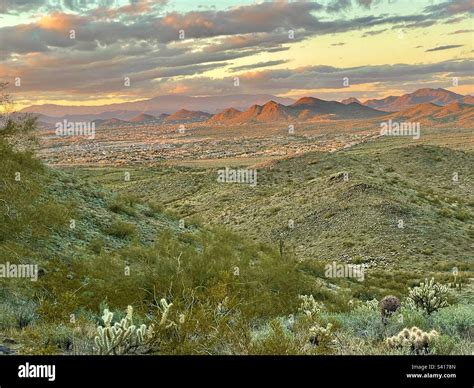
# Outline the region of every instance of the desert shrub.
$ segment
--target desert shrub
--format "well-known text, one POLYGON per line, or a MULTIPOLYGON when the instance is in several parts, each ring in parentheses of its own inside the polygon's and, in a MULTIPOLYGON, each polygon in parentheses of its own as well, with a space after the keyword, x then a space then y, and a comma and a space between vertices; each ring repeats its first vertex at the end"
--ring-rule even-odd
POLYGON ((159 203, 155 201, 149 201, 147 203, 150 209, 155 213, 163 213, 165 209, 163 205, 164 204, 159 203))
POLYGON ((15 312, 11 305, 7 303, 4 303, 0 304, 0 330, 5 330, 16 327, 16 323, 15 312))
POLYGON ((474 338, 474 311, 472 306, 460 304, 444 308, 432 314, 431 318, 434 326, 446 335, 454 336, 458 335, 466 339, 473 340, 474 338))
POLYGON ((447 335, 440 335, 440 336, 433 338, 431 345, 430 344, 431 353, 445 355, 456 354, 456 350, 459 344, 459 338, 455 336, 455 337, 447 335))
POLYGON ((418 309, 415 309, 407 305, 408 306, 402 306, 395 315, 393 315, 388 324, 387 330, 392 330, 401 331, 405 327, 411 327, 415 326, 420 328, 424 330, 428 330, 431 326, 428 318, 424 312, 418 309))
POLYGON ((334 314, 334 318, 338 321, 342 329, 347 331, 357 337, 370 340, 379 340, 383 338, 384 334, 384 325, 380 318, 380 313, 375 309, 372 310, 368 309, 357 309, 348 313, 344 313, 334 314))
POLYGON ((109 235, 123 239, 128 239, 136 235, 137 231, 136 227, 133 224, 118 220, 115 220, 110 226, 107 230, 107 232, 109 235))
POLYGON ((138 201, 135 197, 129 194, 127 195, 122 194, 118 196, 108 205, 108 209, 113 212, 119 214, 125 214, 130 216, 134 216, 137 214, 134 207, 138 201))
POLYGON ((425 282, 421 282, 420 285, 409 290, 409 297, 407 298, 407 302, 414 305, 417 308, 424 310, 428 315, 443 307, 448 306, 448 287, 434 281, 434 277, 429 280, 425 278, 425 282))
POLYGON ((145 208, 142 213, 148 217, 156 217, 164 213, 165 209, 164 205, 156 201, 152 200, 151 201, 147 201, 145 205, 147 206, 145 208))
POLYGON ((103 239, 101 238, 95 238, 89 243, 89 247, 93 253, 100 254, 104 248, 105 247, 105 243, 103 239))
POLYGON ((22 329, 31 324, 37 319, 37 315, 36 310, 37 308, 36 303, 30 300, 20 300, 16 302, 13 307, 14 309, 14 314, 16 323, 18 328, 22 329))
POLYGON ((41 323, 36 325, 27 327, 19 333, 18 340, 22 343, 21 354, 46 355, 64 354, 66 352, 71 350, 73 346, 73 329, 64 323, 56 324, 43 324, 41 323))
POLYGON ((51 323, 69 322, 71 314, 73 314, 78 307, 78 302, 77 295, 72 291, 61 289, 59 284, 51 288, 52 294, 55 297, 42 297, 37 310, 40 320, 45 323, 51 323))
POLYGON ((471 218, 469 213, 463 210, 458 210, 454 213, 454 217, 459 220, 462 221, 466 221, 470 219, 471 218))
POLYGON ((251 345, 250 350, 250 354, 261 355, 287 355, 304 354, 304 351, 295 339, 294 335, 284 326, 280 319, 274 319, 270 321, 265 329, 258 333, 251 345))
POLYGON ((438 214, 442 217, 446 218, 450 218, 452 216, 452 212, 448 209, 446 208, 442 208, 442 209, 438 211, 438 214))
POLYGON ((23 329, 28 326, 34 324, 38 318, 37 309, 37 304, 31 299, 31 295, 21 295, 19 290, 17 294, 9 291, 9 289, 5 289, 1 296, 3 301, 0 305, 0 327, 7 328, 14 328, 23 329))

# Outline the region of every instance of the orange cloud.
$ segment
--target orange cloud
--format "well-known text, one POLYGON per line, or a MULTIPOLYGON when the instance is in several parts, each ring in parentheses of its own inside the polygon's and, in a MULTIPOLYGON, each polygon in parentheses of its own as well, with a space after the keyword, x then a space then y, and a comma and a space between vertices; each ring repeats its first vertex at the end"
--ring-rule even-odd
POLYGON ((206 17, 202 15, 197 12, 193 12, 189 13, 184 16, 179 15, 175 11, 165 16, 162 20, 161 24, 167 26, 173 27, 177 29, 184 29, 195 28, 203 27, 207 29, 213 29, 215 26, 213 22, 206 17))
POLYGON ((71 28, 78 24, 80 20, 80 18, 74 15, 67 14, 59 12, 57 12, 47 15, 38 20, 37 25, 43 29, 56 30, 66 30, 71 28))

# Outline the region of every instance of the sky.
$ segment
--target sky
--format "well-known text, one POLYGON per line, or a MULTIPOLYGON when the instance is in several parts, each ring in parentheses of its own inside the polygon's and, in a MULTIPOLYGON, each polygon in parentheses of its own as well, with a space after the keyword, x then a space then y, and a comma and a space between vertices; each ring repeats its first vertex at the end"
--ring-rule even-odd
POLYGON ((0 0, 0 81, 6 81, 19 109, 33 104, 96 105, 140 100, 166 94, 184 94, 193 96, 261 93, 292 97, 313 96, 330 100, 356 97, 362 100, 404 94, 424 87, 443 88, 463 94, 474 94, 474 72, 473 51, 474 35, 474 0, 321 0, 315 1, 153 0, 0 0))

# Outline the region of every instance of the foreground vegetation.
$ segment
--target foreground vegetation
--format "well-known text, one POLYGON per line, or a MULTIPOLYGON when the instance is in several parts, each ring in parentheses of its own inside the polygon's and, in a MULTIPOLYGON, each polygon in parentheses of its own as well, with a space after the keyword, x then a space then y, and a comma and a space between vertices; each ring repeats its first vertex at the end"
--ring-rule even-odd
MULTIPOLYGON (((32 153, 14 149, 8 136, 0 136, 1 185, 0 190, 0 263, 35 263, 40 267, 38 280, 0 278, 0 353, 39 354, 430 354, 471 354, 474 349, 471 268, 465 248, 469 228, 463 228, 461 235, 450 235, 462 244, 451 252, 451 259, 436 260, 437 250, 428 255, 433 262, 431 269, 415 270, 406 264, 398 268, 372 267, 364 283, 353 279, 327 279, 324 275, 324 260, 302 260, 295 249, 281 249, 270 240, 263 241, 230 231, 231 225, 226 228, 178 212, 159 198, 146 199, 143 182, 132 185, 120 171, 105 172, 101 179, 115 179, 114 191, 75 172, 54 170, 43 166, 32 153), (427 276, 436 278, 431 285, 443 303, 424 298, 423 287, 416 288, 427 276), (381 298, 392 294, 397 308, 387 313, 381 298), (460 272, 453 276, 452 268, 455 264, 460 272)), ((454 229, 471 218, 472 212, 464 197, 438 198, 425 186, 425 195, 413 198, 418 210, 437 200, 441 208, 456 200, 459 206, 446 210, 454 216, 442 221, 454 229), (466 216, 455 217, 461 209, 466 216)), ((283 171, 277 165, 273 170, 273 183, 264 183, 262 191, 281 182, 283 171)), ((308 160, 303 159, 315 183, 328 180, 312 171, 308 160)), ((158 174, 168 174, 167 181, 174 185, 181 178, 165 169, 158 174)), ((335 156, 329 156, 320 162, 334 170, 335 156)), ((407 264, 411 252, 401 245, 399 250, 407 264)), ((362 200, 353 187, 354 210, 362 200)), ((359 166, 360 159, 342 154, 342 158, 353 159, 353 166, 359 166)), ((407 191, 410 182, 403 180, 397 187, 407 191)), ((459 162, 469 162, 470 155, 461 155, 459 162)), ((375 188, 364 190, 367 200, 375 188)), ((343 185, 337 176, 330 184, 343 185)), ((318 246, 327 243, 328 236, 317 242, 318 246)), ((391 207, 396 214, 407 210, 391 207)), ((258 200, 251 211, 259 212, 258 200)), ((371 248, 368 234, 364 243, 371 248)), ((395 174, 388 179, 400 182, 395 174)), ((185 180, 182 187, 191 185, 185 180)))

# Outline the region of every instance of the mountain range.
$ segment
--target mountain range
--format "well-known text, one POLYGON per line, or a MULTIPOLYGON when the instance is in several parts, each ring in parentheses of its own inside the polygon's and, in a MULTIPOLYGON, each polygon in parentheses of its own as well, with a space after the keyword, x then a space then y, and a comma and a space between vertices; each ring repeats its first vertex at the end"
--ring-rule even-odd
POLYGON ((400 96, 391 96, 381 99, 373 99, 365 101, 363 105, 379 110, 390 112, 396 112, 401 111, 422 103, 432 103, 440 106, 444 106, 456 102, 467 104, 474 104, 474 97, 469 95, 465 96, 440 88, 436 89, 424 88, 411 93, 400 96))
POLYGON ((422 103, 399 112, 393 113, 389 116, 394 120, 403 121, 419 122, 424 124, 439 123, 456 123, 457 126, 462 127, 468 125, 473 126, 474 120, 474 105, 459 103, 461 102, 454 102, 445 106, 441 106, 431 103, 422 103))
POLYGON ((135 115, 143 112, 152 115, 158 115, 162 113, 171 114, 181 109, 193 111, 204 111, 213 114, 219 112, 228 107, 232 106, 238 109, 244 109, 253 104, 263 104, 270 100, 274 100, 283 104, 290 104, 295 101, 290 98, 281 97, 265 94, 258 94, 254 95, 246 94, 236 94, 238 95, 216 96, 199 96, 195 97, 183 95, 170 95, 160 96, 145 100, 97 106, 66 106, 53 104, 33 105, 22 110, 22 112, 33 113, 40 113, 48 116, 61 117, 68 115, 86 115, 104 119, 115 117, 122 119, 130 119, 135 115), (116 112, 117 116, 98 117, 108 112, 116 112), (127 111, 132 113, 127 115, 127 111))
MULTIPOLYGON (((474 107, 474 97, 469 95, 465 96, 443 89, 432 89, 424 88, 409 94, 369 100, 362 103, 356 98, 352 97, 341 101, 327 101, 313 97, 304 97, 297 100, 273 98, 261 104, 252 104, 249 108, 239 109, 235 106, 227 107, 215 114, 202 110, 193 110, 182 108, 178 110, 167 110, 171 113, 152 114, 159 108, 153 105, 157 101, 182 101, 183 96, 164 96, 149 100, 147 106, 152 110, 140 111, 124 109, 128 107, 138 108, 137 103, 115 104, 123 106, 118 109, 96 113, 84 113, 84 108, 109 109, 110 105, 99 107, 67 107, 44 105, 26 108, 21 112, 34 112, 40 122, 45 126, 65 119, 71 121, 88 121, 93 120, 97 126, 115 126, 145 124, 172 124, 198 122, 204 122, 224 124, 240 124, 251 123, 308 121, 333 119, 367 119, 384 116, 413 121, 447 122, 461 120, 468 123, 472 118, 472 111, 474 107), (59 113, 59 107, 64 108, 69 112, 73 112, 60 117, 49 116, 45 112, 54 112, 59 113), (290 102, 283 104, 281 100, 290 102)), ((211 97, 186 97, 185 101, 193 101, 195 105, 200 105, 203 99, 210 101, 211 97)), ((234 101, 241 103, 241 99, 244 95, 222 96, 223 102, 234 101)), ((259 100, 263 95, 253 97, 250 101, 259 100)))
POLYGON ((233 108, 229 108, 220 113, 213 116, 210 120, 211 122, 226 123, 273 122, 284 121, 302 121, 326 118, 335 118, 339 119, 350 118, 368 118, 386 115, 386 112, 381 112, 371 108, 356 103, 344 104, 334 101, 327 101, 311 97, 303 97, 294 103, 286 106, 278 103, 272 100, 263 105, 253 105, 248 109, 244 111, 240 111, 233 108))

